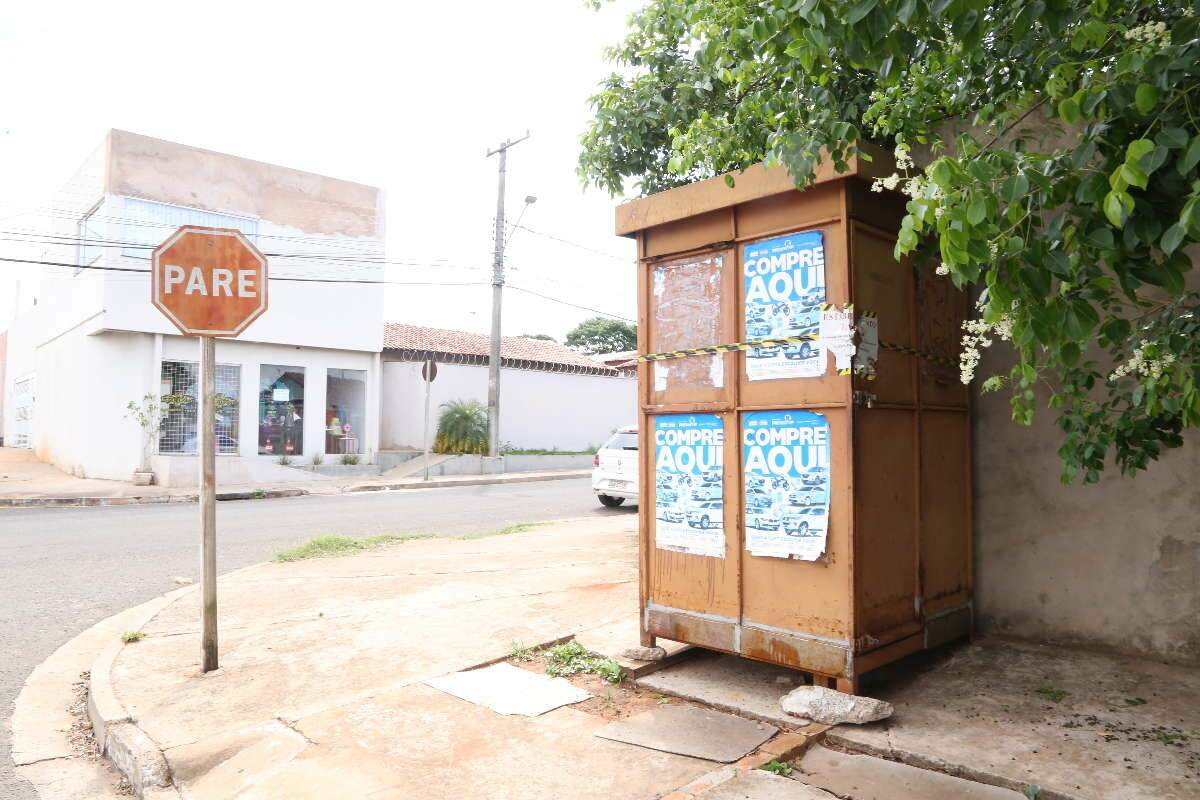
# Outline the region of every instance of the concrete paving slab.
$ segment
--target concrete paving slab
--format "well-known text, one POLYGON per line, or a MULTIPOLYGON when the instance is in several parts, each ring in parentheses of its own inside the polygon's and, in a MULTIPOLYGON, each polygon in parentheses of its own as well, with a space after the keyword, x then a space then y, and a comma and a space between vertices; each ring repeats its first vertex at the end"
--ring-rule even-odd
POLYGON ((572 684, 564 678, 553 678, 516 667, 506 663, 498 663, 484 668, 453 673, 429 679, 425 683, 434 688, 504 715, 538 716, 557 708, 589 699, 592 695, 572 684))
POLYGON ((844 800, 1022 800, 1023 795, 1008 789, 969 781, 945 774, 871 756, 841 752, 817 745, 809 748, 790 777, 804 784, 821 788, 844 800))
POLYGON ((638 679, 639 685, 661 692, 682 697, 790 729, 802 728, 805 722, 784 713, 779 704, 780 697, 804 683, 804 675, 798 671, 724 654, 699 653, 673 665, 638 679))
POLYGON ((191 800, 276 800, 327 800, 331 798, 370 798, 374 800, 493 800, 533 797, 569 797, 573 800, 653 800, 711 770, 711 762, 647 750, 631 759, 629 746, 592 737, 593 732, 604 724, 603 719, 566 706, 538 717, 500 716, 420 683, 311 715, 290 726, 305 740, 302 749, 280 730, 263 729, 246 739, 254 753, 243 752, 233 740, 219 736, 169 753, 185 794, 191 800), (220 784, 202 777, 220 774, 220 784), (280 741, 277 751, 268 747, 270 741, 280 741))
POLYGON ((1200 791, 1200 670, 1124 657, 1000 639, 980 639, 971 644, 900 662, 874 674, 870 694, 892 702, 896 710, 892 720, 863 726, 839 726, 829 731, 828 740, 836 745, 1020 791, 1027 783, 1041 787, 1041 798, 1120 798, 1126 800, 1195 800, 1200 791))
POLYGON ((758 747, 778 731, 775 726, 708 709, 689 706, 665 705, 624 720, 612 723, 595 732, 597 737, 661 751, 700 758, 723 763, 733 763, 758 747))
POLYGON ((822 790, 787 779, 762 770, 750 770, 703 793, 702 800, 837 800, 834 796, 822 790))

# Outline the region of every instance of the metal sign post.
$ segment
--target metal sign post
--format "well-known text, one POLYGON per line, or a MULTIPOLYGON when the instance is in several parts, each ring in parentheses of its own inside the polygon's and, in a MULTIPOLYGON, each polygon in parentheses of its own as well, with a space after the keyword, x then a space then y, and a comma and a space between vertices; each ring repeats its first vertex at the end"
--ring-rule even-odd
POLYGON ((202 539, 202 672, 218 670, 216 527, 216 444, 215 337, 236 337, 267 310, 268 277, 267 260, 239 230, 184 225, 152 252, 151 301, 184 335, 200 338, 200 404, 198 426, 200 437, 200 515, 202 539))
POLYGON ((437 374, 437 363, 432 359, 427 359, 422 366, 422 375, 425 385, 424 428, 424 480, 429 481, 429 435, 430 407, 431 385, 437 374))
POLYGON ((203 594, 202 671, 206 673, 218 669, 217 593, 216 588, 216 517, 215 466, 216 443, 215 436, 215 338, 203 335, 200 339, 201 402, 200 407, 200 441, 201 477, 199 499, 202 535, 202 590, 203 594))

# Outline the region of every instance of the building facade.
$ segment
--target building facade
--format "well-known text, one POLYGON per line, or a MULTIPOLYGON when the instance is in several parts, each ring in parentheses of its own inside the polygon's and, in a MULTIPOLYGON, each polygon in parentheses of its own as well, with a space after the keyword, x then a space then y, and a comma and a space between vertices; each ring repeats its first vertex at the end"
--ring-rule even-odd
MULTIPOLYGON (((636 422, 636 375, 610 367, 555 342, 521 337, 502 337, 501 348, 500 438, 504 447, 525 450, 585 451, 601 446, 616 428, 636 422)), ((434 438, 440 406, 451 401, 472 400, 487 404, 490 337, 467 332, 395 323, 385 325, 383 360, 383 426, 381 435, 382 449, 422 449, 424 432, 424 384, 421 373, 422 362, 430 358, 439 363, 437 377, 431 387, 429 442, 434 438)))
POLYGON ((163 485, 192 485, 196 480, 199 339, 183 337, 150 302, 149 266, 151 250, 182 224, 240 229, 269 259, 271 308, 235 340, 217 340, 216 389, 224 398, 217 423, 219 481, 262 480, 282 460, 351 454, 368 461, 379 448, 382 371, 384 221, 382 192, 377 188, 114 130, 59 195, 40 261, 59 266, 42 266, 38 303, 15 320, 9 332, 3 408, 7 444, 33 448, 40 459, 78 476, 124 480, 147 462, 163 485), (159 430, 146 434, 126 407, 164 401, 171 407, 159 430))

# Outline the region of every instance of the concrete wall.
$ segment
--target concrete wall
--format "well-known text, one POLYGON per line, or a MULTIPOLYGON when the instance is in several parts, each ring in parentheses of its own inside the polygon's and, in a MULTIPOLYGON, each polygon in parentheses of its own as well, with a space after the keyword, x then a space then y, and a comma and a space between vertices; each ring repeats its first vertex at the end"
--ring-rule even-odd
MULTIPOLYGON (((514 447, 577 450, 600 446, 617 427, 636 423, 636 380, 618 377, 578 375, 503 368, 501 375, 501 406, 500 439, 514 447)), ((424 386, 420 376, 420 362, 385 362, 383 369, 384 414, 381 444, 383 449, 421 448, 424 405, 424 386)), ((430 439, 432 443, 441 403, 472 398, 486 405, 488 369, 484 366, 441 364, 431 392, 430 439)))
MULTIPOLYGON (((976 399, 974 433, 975 595, 978 628, 1033 639, 1086 645, 1180 662, 1200 662, 1200 494, 1196 483, 1200 470, 1200 442, 1193 431, 1184 447, 1167 453, 1146 472, 1124 479, 1111 465, 1100 485, 1063 485, 1059 479, 1059 462, 1056 451, 1061 435, 1043 401, 1033 427, 1025 429, 1010 422, 1008 398, 1003 392, 976 399)), ((999 365, 986 357, 980 375, 993 374, 999 365)))

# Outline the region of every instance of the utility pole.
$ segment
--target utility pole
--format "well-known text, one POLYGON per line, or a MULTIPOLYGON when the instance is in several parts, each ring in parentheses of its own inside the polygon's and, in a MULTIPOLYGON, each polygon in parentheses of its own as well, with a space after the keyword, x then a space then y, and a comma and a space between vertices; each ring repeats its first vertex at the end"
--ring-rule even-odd
POLYGON ((488 455, 493 458, 499 455, 499 409, 501 342, 501 311, 504 274, 506 157, 509 148, 529 138, 528 130, 524 136, 506 141, 497 148, 488 151, 487 158, 499 153, 499 172, 492 286, 493 287, 488 392, 488 455))

